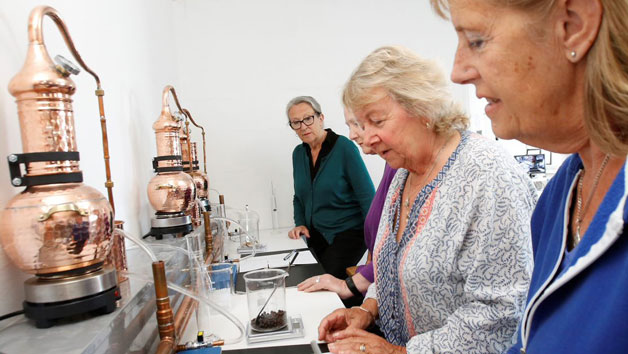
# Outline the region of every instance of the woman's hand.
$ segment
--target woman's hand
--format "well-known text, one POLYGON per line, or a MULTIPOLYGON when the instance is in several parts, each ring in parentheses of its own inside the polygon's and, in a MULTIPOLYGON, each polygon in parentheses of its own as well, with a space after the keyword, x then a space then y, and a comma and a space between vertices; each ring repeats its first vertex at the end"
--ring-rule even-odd
POLYGON ((374 319, 370 313, 362 309, 354 307, 347 309, 344 308, 336 310, 324 318, 319 325, 318 329, 319 335, 318 339, 333 343, 336 340, 334 334, 338 332, 349 328, 366 329, 373 323, 374 319))
POLYGON ((289 231, 288 236, 292 239, 298 239, 302 233, 304 235, 308 238, 310 237, 309 232, 309 230, 304 226, 296 226, 296 227, 289 231))
POLYGON ((405 347, 397 346, 390 343, 381 337, 361 329, 353 328, 350 327, 344 330, 336 332, 331 336, 335 340, 328 345, 331 352, 341 354, 349 353, 362 354, 366 353, 385 354, 395 354, 406 353, 405 347))
POLYGON ((324 275, 311 277, 298 284, 297 289, 300 291, 309 292, 313 292, 317 291, 326 290, 332 291, 338 294, 341 299, 346 299, 352 297, 353 295, 349 289, 345 281, 337 278, 329 274, 322 274, 324 275))

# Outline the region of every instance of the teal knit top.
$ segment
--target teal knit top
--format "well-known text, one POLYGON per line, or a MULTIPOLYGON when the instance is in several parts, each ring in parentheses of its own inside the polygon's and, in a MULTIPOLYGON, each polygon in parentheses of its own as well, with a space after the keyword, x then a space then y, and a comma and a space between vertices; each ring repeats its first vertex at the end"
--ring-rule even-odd
POLYGON ((364 221, 375 193, 374 186, 363 161, 356 146, 347 138, 339 135, 337 140, 329 153, 321 158, 319 169, 313 181, 310 174, 310 167, 311 161, 306 151, 305 143, 298 145, 293 152, 293 162, 294 196, 293 201, 295 226, 305 225, 310 230, 314 228, 322 234, 330 245, 337 234, 344 231, 363 228, 364 221))

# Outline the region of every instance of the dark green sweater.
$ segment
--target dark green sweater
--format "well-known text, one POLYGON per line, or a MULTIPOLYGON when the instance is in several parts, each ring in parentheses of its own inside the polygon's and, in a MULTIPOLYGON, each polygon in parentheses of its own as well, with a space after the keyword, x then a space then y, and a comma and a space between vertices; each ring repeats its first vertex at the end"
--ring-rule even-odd
POLYGON ((313 181, 310 174, 310 166, 311 162, 306 151, 305 143, 298 145, 293 152, 293 173, 295 194, 293 200, 295 226, 305 225, 308 229, 314 228, 320 232, 330 244, 338 233, 347 230, 363 228, 364 220, 368 212, 375 190, 371 179, 356 146, 344 136, 339 136, 330 152, 321 158, 319 170, 313 181))

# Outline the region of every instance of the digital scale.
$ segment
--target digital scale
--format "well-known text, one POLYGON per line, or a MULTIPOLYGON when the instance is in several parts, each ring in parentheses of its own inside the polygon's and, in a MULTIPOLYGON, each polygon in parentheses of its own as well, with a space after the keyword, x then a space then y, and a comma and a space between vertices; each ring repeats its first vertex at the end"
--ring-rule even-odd
POLYGON ((293 317, 288 316, 288 323, 286 327, 277 331, 267 332, 259 332, 252 329, 249 322, 247 325, 246 334, 248 344, 270 341, 283 339, 287 339, 304 337, 304 327, 302 319, 300 315, 297 315, 293 317))

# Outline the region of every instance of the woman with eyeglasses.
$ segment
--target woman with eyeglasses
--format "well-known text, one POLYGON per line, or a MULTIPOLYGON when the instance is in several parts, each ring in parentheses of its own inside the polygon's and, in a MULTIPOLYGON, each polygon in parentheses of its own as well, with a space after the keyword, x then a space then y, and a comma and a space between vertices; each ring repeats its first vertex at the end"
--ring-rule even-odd
MULTIPOLYGON (((388 189, 397 170, 386 164, 383 175, 372 202, 364 224, 364 239, 369 252, 366 263, 355 267, 355 273, 344 279, 334 277, 328 274, 311 277, 298 284, 298 291, 311 292, 326 290, 335 292, 347 304, 358 304, 362 302, 364 294, 370 285, 374 280, 374 273, 372 257, 376 235, 382 212, 383 207, 388 189)), ((344 110, 345 122, 349 129, 349 138, 359 146, 364 154, 372 155, 377 153, 364 143, 364 131, 351 111, 345 108, 344 110)))
POLYGON ((326 272, 338 278, 346 278, 346 268, 355 265, 363 255, 366 249, 364 241, 363 225, 375 192, 373 184, 356 146, 348 139, 324 128, 324 116, 318 102, 311 96, 298 96, 289 102, 286 109, 289 124, 303 142, 293 150, 293 174, 295 195, 293 199, 295 228, 289 231, 289 237, 295 239, 303 235, 307 238, 308 247, 312 248, 326 272))

